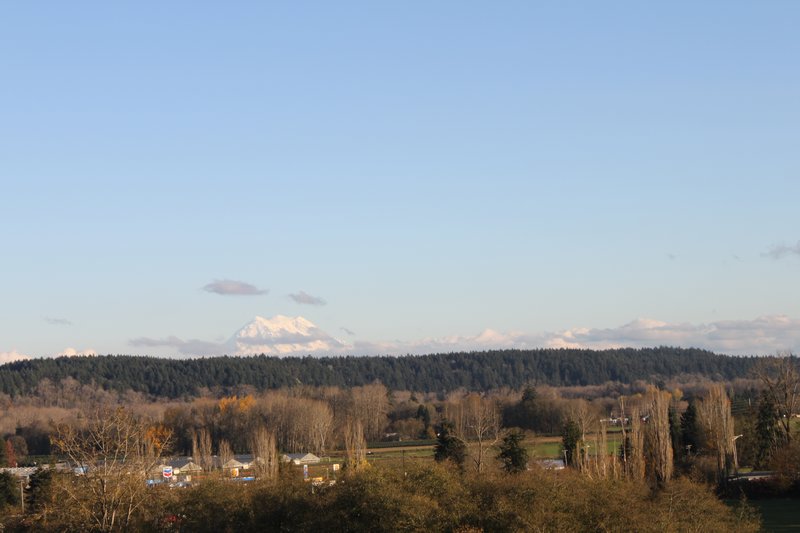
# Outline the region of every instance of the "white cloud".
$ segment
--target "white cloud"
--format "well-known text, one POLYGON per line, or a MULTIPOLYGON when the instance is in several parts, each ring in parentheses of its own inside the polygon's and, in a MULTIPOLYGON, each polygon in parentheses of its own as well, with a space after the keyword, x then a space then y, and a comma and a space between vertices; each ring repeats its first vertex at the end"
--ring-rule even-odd
POLYGON ((32 358, 28 355, 23 354, 14 349, 10 351, 6 352, 0 352, 0 365, 17 361, 30 359, 32 358))
POLYGON ((768 354, 786 350, 797 350, 800 346, 800 321, 784 315, 763 316, 752 320, 733 320, 712 322, 705 324, 671 323, 640 319, 616 328, 605 329, 569 330, 552 335, 552 341, 569 340, 583 347, 599 349, 622 346, 643 347, 664 345, 703 348, 718 352, 732 354, 768 354))
MULTIPOLYGON (((39 358, 29 355, 23 354, 14 349, 8 352, 0 352, 0 364, 4 364, 16 361, 34 359, 39 358)), ((68 347, 51 356, 54 357, 62 357, 85 356, 94 356, 98 354, 94 349, 78 350, 74 348, 68 347)))
POLYGON ((65 326, 69 326, 73 325, 71 321, 67 319, 63 318, 51 317, 44 317, 43 320, 49 324, 52 325, 65 326))
POLYGON ((734 355, 765 355, 787 350, 800 351, 800 320, 783 315, 772 315, 749 320, 736 320, 720 321, 702 324, 674 323, 642 318, 614 328, 589 328, 577 327, 554 332, 531 334, 520 332, 501 332, 489 329, 475 336, 455 336, 425 339, 413 342, 355 343, 352 347, 354 353, 419 354, 439 352, 518 348, 523 349, 546 348, 571 348, 604 349, 627 347, 654 347, 661 346, 694 347, 734 355))
POLYGON ((772 246, 768 251, 762 254, 762 256, 769 257, 776 259, 781 259, 790 256, 795 255, 800 256, 800 240, 793 246, 788 246, 783 244, 779 245, 772 246))
POLYGON ((263 295, 268 293, 269 291, 265 289, 260 289, 253 285, 245 282, 225 279, 226 280, 216 280, 204 286, 202 290, 221 295, 231 295, 242 296, 263 295))
POLYGON ((175 348, 181 355, 198 356, 206 356, 221 355, 229 353, 224 344, 195 339, 183 340, 175 336, 171 336, 161 339, 157 339, 146 337, 142 337, 130 340, 129 345, 137 347, 166 347, 175 348))
POLYGON ((62 356, 68 357, 79 356, 96 356, 97 352, 93 349, 81 350, 77 350, 74 348, 68 347, 61 351, 56 355, 57 357, 62 356))
POLYGON ((289 298, 291 298, 295 303, 307 305, 314 305, 319 306, 326 305, 327 302, 322 298, 308 294, 302 290, 298 293, 289 294, 289 298))
POLYGON ((130 341, 131 346, 150 347, 170 347, 184 355, 207 355, 264 353, 282 355, 400 355, 500 349, 572 348, 603 349, 630 347, 636 348, 666 346, 704 348, 715 352, 736 355, 765 355, 788 350, 800 352, 800 320, 783 315, 771 315, 749 320, 730 320, 698 324, 684 323, 673 323, 647 318, 640 318, 619 326, 610 328, 575 327, 554 332, 530 333, 515 331, 503 332, 489 328, 473 336, 450 336, 407 341, 364 341, 346 342, 333 337, 304 319, 281 317, 286 323, 269 330, 251 331, 246 335, 237 334, 227 343, 210 342, 197 339, 184 340, 173 336, 161 339, 143 337, 130 341), (287 324, 301 320, 302 329, 291 329, 287 324))

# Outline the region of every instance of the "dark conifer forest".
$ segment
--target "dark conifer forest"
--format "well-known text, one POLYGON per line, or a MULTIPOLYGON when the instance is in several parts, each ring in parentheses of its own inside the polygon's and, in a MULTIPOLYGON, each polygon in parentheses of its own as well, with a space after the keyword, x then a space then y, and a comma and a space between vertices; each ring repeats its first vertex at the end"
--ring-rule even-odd
POLYGON ((28 394, 45 378, 55 382, 70 377, 84 384, 94 384, 109 390, 131 390, 159 397, 174 398, 193 395, 201 388, 231 388, 248 384, 259 391, 299 385, 353 387, 380 381, 390 389, 432 392, 448 392, 461 388, 474 391, 483 391, 505 387, 517 389, 526 385, 581 386, 615 382, 633 383, 636 379, 654 382, 682 376, 700 376, 713 380, 730 380, 747 376, 758 358, 724 356, 703 350, 660 347, 644 349, 615 349, 599 351, 574 349, 509 350, 416 356, 324 357, 280 358, 261 355, 249 357, 217 357, 193 359, 172 359, 141 356, 116 355, 31 359, 0 366, 0 391, 12 396, 28 394))

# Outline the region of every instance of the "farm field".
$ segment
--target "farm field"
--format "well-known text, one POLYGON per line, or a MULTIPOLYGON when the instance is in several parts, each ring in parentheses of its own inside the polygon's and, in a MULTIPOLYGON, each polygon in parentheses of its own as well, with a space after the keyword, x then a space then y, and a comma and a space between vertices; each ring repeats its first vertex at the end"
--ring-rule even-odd
MULTIPOLYGON (((560 436, 545 436, 525 439, 524 443, 531 457, 536 458, 557 458, 561 456, 561 444, 562 440, 560 436)), ((408 446, 399 443, 395 446, 370 447, 371 457, 376 458, 389 456, 406 451, 407 456, 423 456, 432 454, 434 443, 424 444, 408 446)), ((607 453, 616 453, 622 442, 621 433, 608 433, 607 453)), ((477 447, 476 443, 469 441, 468 446, 477 447)), ((588 440, 591 444, 595 436, 590 436, 588 440)), ((590 448, 590 454, 594 453, 590 448)))

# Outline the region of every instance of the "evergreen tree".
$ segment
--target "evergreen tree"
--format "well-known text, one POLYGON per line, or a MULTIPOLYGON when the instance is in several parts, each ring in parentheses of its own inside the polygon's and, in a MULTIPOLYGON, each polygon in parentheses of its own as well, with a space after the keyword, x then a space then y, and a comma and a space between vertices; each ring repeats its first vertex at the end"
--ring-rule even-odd
POLYGON ((451 423, 444 421, 437 437, 437 442, 434 448, 434 459, 438 462, 449 460, 456 464, 462 470, 466 459, 466 445, 463 440, 452 434, 453 428, 451 423))
POLYGON ((676 459, 683 456, 685 452, 682 441, 681 420, 676 408, 671 405, 668 412, 669 422, 669 429, 672 446, 676 459))
POLYGON ((0 509, 13 505, 19 505, 19 482, 17 478, 8 472, 0 472, 0 509))
POLYGON ((31 513, 41 513, 45 511, 48 506, 53 504, 53 475, 51 470, 38 469, 29 477, 29 485, 25 493, 27 511, 31 513))
POLYGON ((524 437, 524 431, 510 431, 504 437, 499 447, 500 451, 498 458, 502 463, 505 471, 512 474, 521 472, 526 470, 528 461, 528 452, 522 444, 524 437))
POLYGON ((566 452, 566 461, 567 465, 575 465, 575 462, 578 457, 578 449, 581 438, 581 429, 575 421, 570 419, 565 425, 562 432, 562 451, 566 452))
POLYGON ((697 453, 701 441, 700 434, 700 429, 695 401, 690 401, 688 407, 681 416, 680 424, 682 445, 684 450, 688 450, 688 453, 697 453))
POLYGON ((628 458, 632 456, 632 447, 631 440, 629 436, 625 436, 624 441, 620 444, 618 454, 619 460, 624 464, 628 458))
POLYGON ((522 396, 522 402, 531 402, 535 401, 538 397, 538 392, 537 394, 536 389, 528 385, 524 390, 522 396))
MULTIPOLYGON (((119 392, 129 389, 160 397, 177 397, 196 394, 199 388, 233 388, 247 383, 259 390, 287 387, 301 382, 306 385, 350 387, 368 385, 377 379, 390 389, 447 392, 462 388, 473 391, 502 387, 521 388, 533 382, 555 385, 579 385, 600 384, 608 381, 633 382, 639 379, 651 380, 695 373, 728 380, 747 375, 760 359, 731 357, 694 349, 661 348, 596 351, 575 349, 502 350, 468 353, 454 353, 399 357, 290 357, 281 359, 262 355, 249 358, 221 357, 181 360, 126 356, 110 356, 32 359, 0 365, 0 391, 13 396, 33 393, 44 378, 58 384, 66 378, 119 392)), ((524 401, 538 407, 538 417, 544 416, 542 398, 526 395, 524 401)))
POLYGON ((430 411, 428 407, 424 404, 420 404, 417 410, 416 417, 417 419, 421 419, 424 425, 426 430, 430 425, 431 419, 430 411))
POLYGON ((781 436, 781 432, 779 426, 779 413, 772 396, 765 391, 762 393, 758 403, 758 410, 756 422, 756 449, 755 466, 758 468, 765 468, 768 464, 773 452, 777 448, 781 436))

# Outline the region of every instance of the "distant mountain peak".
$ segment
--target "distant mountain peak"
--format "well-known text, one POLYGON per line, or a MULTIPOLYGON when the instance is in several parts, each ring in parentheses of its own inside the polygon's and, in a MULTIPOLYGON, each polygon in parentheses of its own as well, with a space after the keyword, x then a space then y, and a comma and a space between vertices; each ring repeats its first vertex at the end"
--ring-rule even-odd
POLYGON ((283 315, 277 315, 270 318, 258 316, 238 330, 228 342, 229 347, 232 352, 243 355, 249 354, 286 355, 329 354, 340 351, 346 345, 319 328, 309 320, 301 316, 292 317, 283 315))

